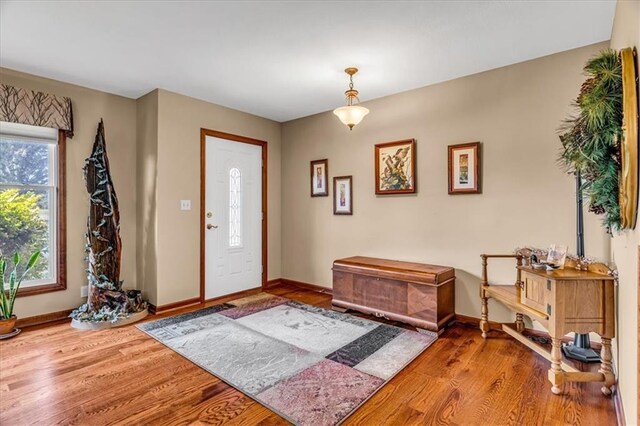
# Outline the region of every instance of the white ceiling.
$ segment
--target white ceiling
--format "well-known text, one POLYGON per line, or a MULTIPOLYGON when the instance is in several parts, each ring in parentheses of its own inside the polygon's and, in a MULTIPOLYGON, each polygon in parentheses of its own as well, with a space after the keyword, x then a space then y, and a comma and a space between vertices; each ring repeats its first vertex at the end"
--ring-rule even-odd
POLYGON ((2 1, 0 5, 0 66, 77 84, 137 99, 157 87, 280 121, 285 121, 332 109, 344 103, 343 93, 349 82, 343 68, 354 65, 362 70, 355 76, 355 85, 364 101, 610 39, 616 1, 389 1, 367 2, 343 1, 259 1, 229 2, 197 1, 2 1))

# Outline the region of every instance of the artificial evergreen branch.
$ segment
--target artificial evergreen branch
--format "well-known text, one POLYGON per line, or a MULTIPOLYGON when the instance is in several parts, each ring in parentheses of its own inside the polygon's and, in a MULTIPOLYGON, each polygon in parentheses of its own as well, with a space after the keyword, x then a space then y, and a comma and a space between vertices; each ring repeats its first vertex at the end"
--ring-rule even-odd
POLYGON ((587 79, 582 85, 579 95, 573 104, 579 111, 577 115, 565 121, 561 129, 560 139, 562 146, 559 160, 569 174, 580 171, 583 180, 583 192, 589 199, 589 210, 595 213, 604 215, 603 224, 609 233, 620 228, 619 184, 620 162, 620 140, 622 133, 622 72, 621 63, 618 53, 613 50, 606 50, 587 62, 584 68, 587 79))

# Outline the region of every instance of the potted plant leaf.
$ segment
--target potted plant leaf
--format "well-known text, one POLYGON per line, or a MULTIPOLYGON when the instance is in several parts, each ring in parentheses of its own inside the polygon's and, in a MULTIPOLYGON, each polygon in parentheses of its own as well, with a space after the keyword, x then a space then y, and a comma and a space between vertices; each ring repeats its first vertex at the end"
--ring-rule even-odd
POLYGON ((18 269, 21 259, 19 254, 15 253, 13 257, 13 268, 9 275, 8 281, 5 281, 6 278, 5 273, 8 269, 8 261, 4 256, 0 256, 0 273, 3 279, 3 287, 0 293, 0 336, 13 332, 17 318, 13 313, 14 302, 21 284, 24 278, 36 263, 40 255, 40 251, 37 251, 31 255, 23 272, 18 277, 18 269))

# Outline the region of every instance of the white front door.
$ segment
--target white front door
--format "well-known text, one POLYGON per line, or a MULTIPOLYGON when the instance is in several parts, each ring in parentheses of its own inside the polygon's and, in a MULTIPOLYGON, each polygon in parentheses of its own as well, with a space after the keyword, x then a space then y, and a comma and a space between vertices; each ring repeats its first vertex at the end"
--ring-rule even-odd
POLYGON ((262 146, 228 140, 206 135, 205 146, 206 157, 205 196, 205 300, 261 286, 262 282, 262 146))

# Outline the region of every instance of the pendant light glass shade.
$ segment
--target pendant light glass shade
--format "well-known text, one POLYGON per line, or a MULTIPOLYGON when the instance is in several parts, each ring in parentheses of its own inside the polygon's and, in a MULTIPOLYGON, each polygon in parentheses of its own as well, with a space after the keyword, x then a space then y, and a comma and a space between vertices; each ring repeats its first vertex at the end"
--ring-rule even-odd
POLYGON ((360 123, 363 119, 369 112, 367 108, 357 105, 350 105, 337 108, 332 112, 340 119, 340 121, 347 126, 351 129, 356 125, 360 123))
POLYGON ((342 123, 348 126, 351 131, 354 126, 360 123, 369 112, 368 109, 359 105, 354 105, 354 101, 359 104, 358 91, 353 88, 353 75, 359 70, 354 67, 350 67, 344 70, 350 77, 349 89, 345 93, 347 105, 342 107, 337 108, 332 112, 340 119, 342 123))

